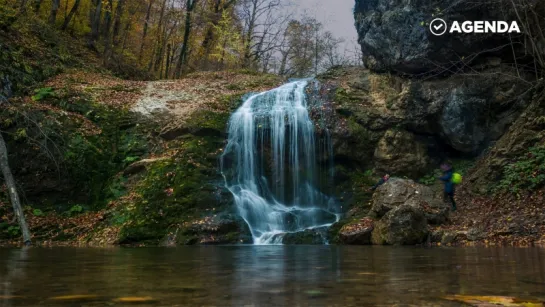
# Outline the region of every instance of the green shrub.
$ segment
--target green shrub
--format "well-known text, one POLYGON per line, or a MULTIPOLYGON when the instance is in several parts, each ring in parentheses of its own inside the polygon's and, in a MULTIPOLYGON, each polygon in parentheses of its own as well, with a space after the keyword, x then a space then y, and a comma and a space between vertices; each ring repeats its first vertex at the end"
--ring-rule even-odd
POLYGON ((439 172, 435 171, 433 173, 426 175, 418 180, 419 183, 426 185, 433 185, 438 181, 437 176, 439 176, 439 172))
POLYGON ((13 237, 19 236, 20 234, 20 227, 18 226, 9 226, 5 232, 6 233, 10 236, 13 237))
POLYGON ((51 97, 55 97, 55 93, 53 88, 49 87, 45 88, 42 88, 35 90, 35 95, 31 97, 33 101, 39 101, 44 100, 51 97))
POLYGON ((41 211, 43 210, 37 209, 33 209, 32 213, 33 213, 34 216, 42 216, 45 214, 41 211))
POLYGON ((535 190, 545 185, 545 145, 530 148, 527 154, 516 161, 505 166, 503 172, 503 177, 495 190, 496 193, 501 192, 509 192, 517 194, 523 191, 535 190))
POLYGON ((70 208, 69 213, 71 216, 76 215, 82 213, 83 213, 84 209, 81 205, 75 205, 70 208))

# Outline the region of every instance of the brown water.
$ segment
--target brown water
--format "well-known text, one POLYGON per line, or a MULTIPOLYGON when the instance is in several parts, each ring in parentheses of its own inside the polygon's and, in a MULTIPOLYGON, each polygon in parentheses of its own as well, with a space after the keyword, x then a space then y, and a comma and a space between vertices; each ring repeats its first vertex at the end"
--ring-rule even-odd
POLYGON ((60 248, 0 249, 0 306, 130 306, 114 301, 121 297, 149 297, 144 306, 409 306, 461 306, 442 299, 444 295, 456 294, 479 295, 500 295, 545 299, 545 250, 537 248, 518 249, 512 248, 431 248, 306 246, 209 246, 204 247, 156 248, 110 248, 106 249, 60 248), (84 298, 54 298, 69 295, 89 295, 84 298))

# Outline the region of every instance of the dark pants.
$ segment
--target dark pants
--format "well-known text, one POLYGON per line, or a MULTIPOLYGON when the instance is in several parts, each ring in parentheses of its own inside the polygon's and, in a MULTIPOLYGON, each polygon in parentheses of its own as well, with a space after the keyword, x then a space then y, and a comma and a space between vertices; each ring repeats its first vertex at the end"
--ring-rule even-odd
POLYGON ((446 202, 450 202, 453 210, 456 210, 456 203, 454 199, 454 193, 452 192, 444 192, 444 201, 446 202))

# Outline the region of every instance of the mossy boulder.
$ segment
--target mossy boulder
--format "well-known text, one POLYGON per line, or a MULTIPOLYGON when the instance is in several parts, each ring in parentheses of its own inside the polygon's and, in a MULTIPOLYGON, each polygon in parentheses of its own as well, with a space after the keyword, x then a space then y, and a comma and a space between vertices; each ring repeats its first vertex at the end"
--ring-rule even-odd
POLYGON ((179 245, 192 245, 196 244, 205 245, 232 244, 248 244, 252 243, 252 237, 248 225, 238 215, 232 214, 219 214, 221 215, 208 216, 202 219, 186 223, 177 230, 175 242, 179 245))
POLYGON ((423 211, 419 208, 408 205, 402 205, 391 210, 377 222, 375 223, 375 227, 372 232, 371 240, 374 245, 413 245, 423 243, 427 238, 429 233, 427 221, 423 211))

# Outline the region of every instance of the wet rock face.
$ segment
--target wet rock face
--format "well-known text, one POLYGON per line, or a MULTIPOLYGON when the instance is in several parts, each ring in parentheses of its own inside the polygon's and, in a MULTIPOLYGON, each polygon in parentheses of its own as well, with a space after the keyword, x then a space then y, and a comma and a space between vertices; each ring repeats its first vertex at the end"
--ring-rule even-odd
POLYGON ((386 173, 411 175, 415 176, 422 175, 431 167, 433 162, 428 153, 427 144, 416 139, 415 135, 409 132, 403 130, 391 129, 386 132, 378 143, 374 153, 375 166, 378 171, 386 173))
POLYGON ((410 206, 418 209, 424 216, 427 223, 434 224, 440 224, 446 221, 449 211, 449 207, 441 199, 437 197, 433 190, 427 186, 415 183, 414 181, 395 178, 391 178, 388 182, 378 188, 373 196, 371 214, 381 219, 392 210, 402 206, 410 206))
POLYGON ((195 245, 193 244, 206 245, 252 243, 252 239, 250 231, 247 224, 238 215, 232 214, 225 214, 217 216, 204 218, 203 220, 194 222, 178 230, 175 240, 178 245, 195 245))
POLYGON ((376 245, 410 245, 421 244, 427 239, 428 233, 428 225, 424 213, 420 208, 408 205, 402 205, 391 210, 379 221, 375 225, 375 227, 372 233, 372 243, 376 245))
POLYGON ((451 75, 452 63, 459 62, 461 58, 471 56, 478 60, 477 54, 485 56, 490 54, 507 55, 511 52, 510 48, 494 48, 509 44, 509 37, 497 34, 446 34, 442 36, 435 36, 430 33, 428 24, 435 18, 442 18, 449 24, 453 21, 478 20, 511 20, 510 4, 488 3, 484 1, 456 1, 455 3, 443 1, 405 0, 394 1, 388 0, 356 0, 356 6, 354 11, 359 40, 363 52, 365 65, 374 71, 394 71, 407 74, 416 74, 446 72, 451 75))
POLYGON ((373 161, 378 170, 414 177, 419 177, 438 158, 440 154, 450 150, 476 156, 505 133, 511 123, 517 118, 530 95, 528 84, 515 77, 517 72, 507 66, 500 65, 495 67, 487 67, 481 74, 470 76, 459 75, 439 80, 415 80, 374 73, 368 70, 348 70, 345 76, 335 77, 344 85, 336 90, 337 94, 333 99, 337 113, 342 119, 339 124, 332 127, 332 138, 337 161, 373 161))
POLYGON ((320 231, 314 230, 309 230, 304 231, 292 233, 288 233, 283 237, 282 244, 301 245, 317 245, 324 244, 324 235, 320 231))

